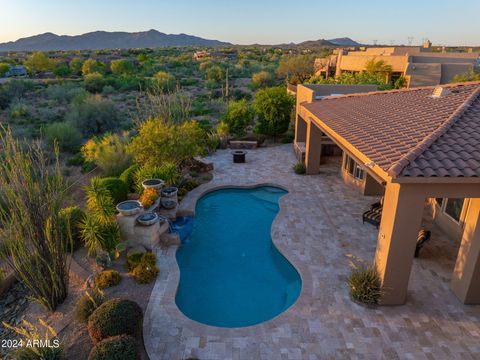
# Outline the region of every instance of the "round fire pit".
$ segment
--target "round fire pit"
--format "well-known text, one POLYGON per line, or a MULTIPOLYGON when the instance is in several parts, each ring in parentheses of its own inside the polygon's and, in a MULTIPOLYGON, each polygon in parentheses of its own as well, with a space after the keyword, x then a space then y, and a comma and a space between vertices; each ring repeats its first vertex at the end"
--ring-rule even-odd
POLYGON ((147 179, 142 182, 142 185, 144 189, 152 188, 156 190, 160 190, 164 185, 164 181, 160 179, 147 179))
POLYGON ((153 225, 155 223, 159 220, 159 216, 155 213, 151 212, 147 212, 137 217, 137 221, 140 225, 147 226, 153 225))
POLYGON ((174 197, 177 195, 178 189, 177 187, 171 186, 162 190, 161 195, 163 197, 174 197))
POLYGON ((235 150, 231 152, 233 156, 233 162, 236 163, 245 163, 245 157, 247 152, 243 150, 235 150))
POLYGON ((125 216, 131 216, 137 214, 142 210, 142 206, 140 202, 135 200, 128 200, 117 204, 116 208, 119 213, 125 216))

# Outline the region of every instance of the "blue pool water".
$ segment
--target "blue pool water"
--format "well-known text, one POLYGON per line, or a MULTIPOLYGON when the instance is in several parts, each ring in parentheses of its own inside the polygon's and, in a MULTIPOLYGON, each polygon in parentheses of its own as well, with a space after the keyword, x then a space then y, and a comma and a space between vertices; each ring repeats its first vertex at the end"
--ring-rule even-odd
POLYGON ((188 317, 204 324, 222 327, 242 327, 257 324, 270 319, 281 313, 291 306, 299 296, 301 288, 301 280, 297 271, 285 257, 273 245, 270 234, 272 223, 279 210, 278 200, 287 192, 274 187, 261 187, 253 189, 226 189, 215 191, 204 196, 197 203, 195 220, 189 236, 185 238, 176 255, 181 275, 176 300, 177 306, 188 317))

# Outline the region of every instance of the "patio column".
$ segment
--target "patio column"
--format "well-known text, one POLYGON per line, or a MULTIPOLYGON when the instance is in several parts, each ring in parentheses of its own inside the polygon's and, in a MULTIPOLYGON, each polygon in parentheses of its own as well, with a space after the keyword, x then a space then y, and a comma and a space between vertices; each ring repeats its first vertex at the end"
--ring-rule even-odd
POLYGON ((295 142, 306 142, 307 127, 307 123, 306 122, 301 116, 297 115, 296 117, 295 130, 295 142))
POLYGON ((380 303, 384 305, 399 305, 405 303, 409 279, 419 230, 421 224, 424 207, 425 197, 414 187, 403 184, 393 183, 388 183, 386 187, 381 222, 379 229, 375 259, 375 264, 380 275, 383 287, 385 291, 380 303))
POLYGON ((321 147, 321 141, 322 133, 312 120, 309 120, 307 125, 306 144, 306 152, 305 156, 306 174, 318 174, 320 169, 321 147))
POLYGON ((465 226, 460 247, 450 285, 452 290, 459 299, 461 301, 466 304, 480 304, 480 198, 471 199, 465 221, 465 226))

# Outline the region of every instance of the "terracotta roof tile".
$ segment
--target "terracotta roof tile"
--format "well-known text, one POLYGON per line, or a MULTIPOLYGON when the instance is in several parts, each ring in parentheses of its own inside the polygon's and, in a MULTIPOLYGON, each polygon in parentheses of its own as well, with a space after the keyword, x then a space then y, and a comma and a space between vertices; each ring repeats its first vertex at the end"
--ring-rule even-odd
POLYGON ((358 94, 327 98, 323 100, 302 105, 341 137, 348 141, 372 161, 393 177, 403 176, 420 177, 480 177, 480 82, 459 84, 441 85, 450 89, 451 93, 439 98, 432 98, 434 87, 430 87, 358 94))

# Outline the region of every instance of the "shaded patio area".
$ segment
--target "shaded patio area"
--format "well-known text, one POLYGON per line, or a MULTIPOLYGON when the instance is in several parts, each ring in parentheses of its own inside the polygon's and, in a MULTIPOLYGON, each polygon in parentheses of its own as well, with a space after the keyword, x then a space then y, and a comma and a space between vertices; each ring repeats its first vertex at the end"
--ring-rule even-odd
POLYGON ((158 260, 161 271, 156 283, 145 315, 144 330, 145 346, 151 359, 185 359, 192 356, 201 359, 448 359, 475 359, 480 357, 480 306, 462 305, 448 287, 459 246, 443 236, 441 230, 434 227, 427 212, 424 217, 425 226, 432 231, 432 238, 414 262, 410 279, 406 304, 402 306, 367 309, 354 303, 349 299, 347 283, 349 272, 350 254, 372 262, 377 244, 377 230, 369 224, 362 225, 362 214, 376 198, 362 196, 354 189, 344 184, 339 174, 339 162, 332 161, 322 166, 319 175, 303 176, 295 175, 291 169, 296 160, 291 144, 249 151, 246 164, 233 164, 230 151, 220 150, 211 157, 215 167, 213 181, 196 189, 187 196, 181 205, 182 210, 193 210, 197 199, 209 189, 224 185, 250 186, 257 184, 279 184, 290 192, 280 200, 281 210, 272 227, 272 237, 275 244, 299 271, 303 282, 301 295, 292 307, 274 319, 256 326, 237 329, 216 328, 197 323, 185 317, 175 305, 175 294, 180 276, 175 258, 176 247, 158 251, 158 260))

